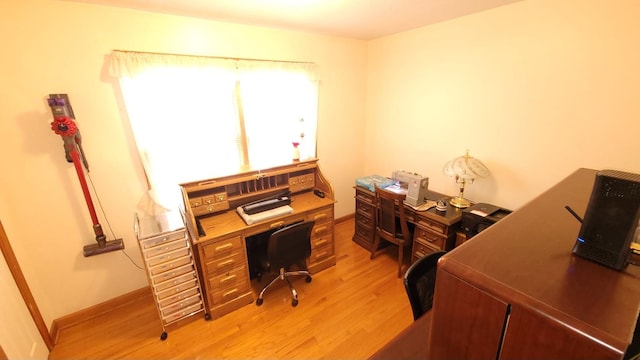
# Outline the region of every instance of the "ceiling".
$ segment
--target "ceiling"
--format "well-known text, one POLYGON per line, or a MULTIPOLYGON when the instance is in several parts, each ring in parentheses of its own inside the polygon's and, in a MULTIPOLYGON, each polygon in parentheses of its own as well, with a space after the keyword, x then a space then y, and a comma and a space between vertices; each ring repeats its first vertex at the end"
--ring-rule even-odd
POLYGON ((455 18, 516 2, 522 0, 70 0, 81 2, 99 4, 208 19, 219 21, 290 29, 358 39, 369 40, 455 18))

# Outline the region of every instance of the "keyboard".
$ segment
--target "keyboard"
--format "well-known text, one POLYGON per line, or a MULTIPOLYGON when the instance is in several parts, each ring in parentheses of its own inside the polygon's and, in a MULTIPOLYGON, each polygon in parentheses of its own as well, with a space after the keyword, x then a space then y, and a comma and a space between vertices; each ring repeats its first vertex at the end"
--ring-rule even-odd
POLYGON ((291 201, 289 197, 284 196, 273 199, 270 199, 256 202, 242 206, 244 213, 251 215, 276 208, 287 205, 290 205, 291 201))
POLYGON ((247 225, 251 225, 254 223, 268 220, 269 219, 284 215, 289 214, 293 212, 293 208, 288 205, 278 207, 274 208, 260 212, 252 214, 246 214, 242 206, 236 208, 236 210, 239 215, 244 221, 247 225))

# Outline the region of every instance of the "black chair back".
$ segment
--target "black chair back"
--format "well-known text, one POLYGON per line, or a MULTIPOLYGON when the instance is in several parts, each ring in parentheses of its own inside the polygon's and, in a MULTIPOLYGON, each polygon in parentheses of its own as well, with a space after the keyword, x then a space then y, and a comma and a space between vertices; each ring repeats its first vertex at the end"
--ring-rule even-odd
POLYGON ((447 252, 443 251, 438 251, 427 255, 419 259, 409 267, 404 276, 404 284, 409 300, 415 320, 431 309, 433 303, 433 299, 435 288, 437 266, 438 260, 447 252))
POLYGON ((305 260, 310 257, 311 251, 311 231, 316 221, 306 221, 287 226, 274 232, 270 237, 268 243, 268 257, 270 268, 274 270, 282 268, 286 269, 292 265, 304 263, 305 260))

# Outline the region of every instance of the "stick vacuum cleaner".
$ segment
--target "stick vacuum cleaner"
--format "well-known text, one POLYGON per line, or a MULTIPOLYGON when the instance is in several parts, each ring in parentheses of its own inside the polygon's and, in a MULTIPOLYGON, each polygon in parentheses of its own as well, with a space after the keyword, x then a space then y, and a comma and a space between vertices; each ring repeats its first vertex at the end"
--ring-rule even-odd
POLYGON ((88 187, 84 172, 83 167, 89 172, 89 168, 82 147, 79 129, 74 121, 74 116, 67 94, 54 94, 49 96, 48 102, 55 120, 51 124, 51 128, 54 132, 62 137, 64 143, 65 155, 68 162, 73 162, 93 224, 93 228, 96 238, 97 244, 86 245, 83 249, 83 255, 87 257, 113 251, 124 249, 124 243, 122 239, 118 239, 107 241, 97 217, 91 196, 88 187))

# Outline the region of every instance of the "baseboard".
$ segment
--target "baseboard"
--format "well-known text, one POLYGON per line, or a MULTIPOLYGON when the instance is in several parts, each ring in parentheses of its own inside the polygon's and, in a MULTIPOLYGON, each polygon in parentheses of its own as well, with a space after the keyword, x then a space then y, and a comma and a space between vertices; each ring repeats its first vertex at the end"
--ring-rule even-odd
POLYGON ((92 306, 74 313, 53 320, 50 333, 53 343, 56 344, 61 330, 92 319, 103 314, 110 312, 119 307, 135 302, 152 295, 149 287, 145 287, 92 306))
POLYGON ((351 220, 352 219, 354 219, 355 215, 355 213, 350 213, 350 214, 343 216, 339 218, 336 218, 335 221, 336 224, 351 220))

